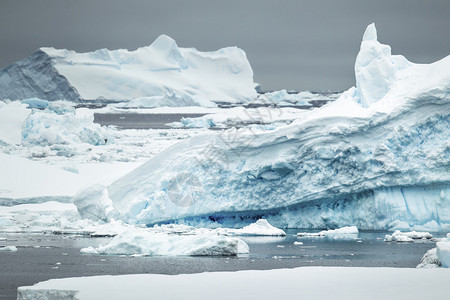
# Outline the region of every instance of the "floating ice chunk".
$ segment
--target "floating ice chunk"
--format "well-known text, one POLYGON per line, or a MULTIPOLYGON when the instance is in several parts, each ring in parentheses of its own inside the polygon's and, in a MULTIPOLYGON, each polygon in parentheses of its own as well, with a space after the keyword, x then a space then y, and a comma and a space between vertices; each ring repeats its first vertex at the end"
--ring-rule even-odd
POLYGON ((450 241, 442 241, 436 243, 436 252, 437 256, 443 267, 449 268, 450 266, 450 241))
POLYGON ((39 145, 42 146, 58 144, 71 144, 86 143, 94 145, 105 145, 107 141, 112 142, 112 138, 106 129, 102 128, 99 124, 93 124, 93 115, 77 115, 72 104, 64 101, 55 101, 50 104, 45 111, 33 111, 24 121, 22 127, 22 145, 27 146, 39 145))
POLYGON ((173 256, 180 255, 203 256, 210 256, 223 255, 227 256, 250 252, 248 246, 244 241, 237 238, 224 236, 213 233, 209 233, 193 235, 175 235, 135 229, 134 230, 121 233, 112 239, 108 244, 95 248, 90 247, 81 249, 81 253, 115 255, 162 255, 173 256))
POLYGON ((333 239, 346 239, 350 238, 353 239, 357 237, 359 233, 359 231, 356 226, 348 226, 344 227, 332 230, 326 230, 315 233, 302 232, 298 233, 297 234, 298 237, 325 237, 333 239))
POLYGON ((441 239, 440 241, 436 243, 436 248, 431 249, 426 252, 417 268, 434 268, 439 267, 450 268, 450 233, 448 233, 446 238, 441 239))
POLYGON ((17 252, 17 247, 15 246, 6 246, 4 247, 0 247, 0 252, 17 252))
POLYGON ((229 234, 239 236, 286 236, 286 233, 281 229, 275 227, 270 224, 267 220, 263 219, 259 219, 259 220, 251 224, 240 229, 227 229, 225 234, 229 234))
POLYGON ((442 264, 439 259, 436 252, 436 248, 434 248, 429 250, 424 254, 424 255, 421 260, 421 263, 416 267, 419 268, 438 268, 442 266, 442 264))
POLYGON ((397 230, 391 235, 386 235, 384 239, 385 242, 413 242, 414 240, 421 239, 430 239, 434 236, 433 235, 427 232, 418 232, 414 231, 408 232, 402 232, 397 230))

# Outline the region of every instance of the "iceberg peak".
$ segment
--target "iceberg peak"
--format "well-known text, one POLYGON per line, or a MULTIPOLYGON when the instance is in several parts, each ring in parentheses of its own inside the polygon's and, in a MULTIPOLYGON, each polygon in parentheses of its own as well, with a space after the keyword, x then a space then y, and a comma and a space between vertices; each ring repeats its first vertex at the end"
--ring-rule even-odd
POLYGON ((355 64, 355 71, 356 85, 359 96, 359 102, 364 107, 368 107, 382 98, 387 94, 396 78, 396 69, 392 55, 390 46, 382 44, 377 41, 377 35, 375 26, 372 22, 367 28, 363 36, 359 53, 358 53, 355 64))
POLYGON ((374 23, 372 23, 368 25, 363 36, 363 41, 377 41, 377 31, 374 23))
POLYGON ((162 51, 168 51, 169 49, 178 48, 178 46, 175 40, 170 37, 166 35, 163 34, 159 36, 158 35, 157 39, 149 46, 155 49, 158 49, 162 51))

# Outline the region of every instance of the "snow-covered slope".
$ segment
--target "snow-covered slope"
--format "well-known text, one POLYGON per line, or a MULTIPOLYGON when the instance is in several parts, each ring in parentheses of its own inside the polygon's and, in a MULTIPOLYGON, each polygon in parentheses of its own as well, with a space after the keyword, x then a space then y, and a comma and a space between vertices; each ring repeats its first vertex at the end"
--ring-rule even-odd
POLYGON ((93 299, 125 299, 133 295, 133 299, 209 299, 213 298, 222 299, 300 299, 314 299, 318 300, 339 299, 362 299, 371 300, 384 299, 388 300, 397 299, 447 299, 450 292, 448 281, 449 271, 444 269, 438 270, 422 270, 402 268, 308 267, 302 267, 291 269, 259 270, 250 270, 234 272, 208 272, 196 274, 165 275, 159 274, 144 274, 111 276, 79 277, 75 278, 53 279, 30 286, 18 287, 18 300, 38 299, 69 299, 74 298, 82 300, 93 299))
POLYGON ((434 231, 450 229, 450 56, 429 65, 406 63, 389 65, 392 69, 389 76, 385 76, 385 63, 398 60, 391 57, 387 47, 375 41, 376 31, 373 24, 367 28, 356 64, 357 87, 349 89, 336 101, 306 114, 291 124, 269 132, 257 133, 243 129, 232 129, 219 134, 213 133, 178 143, 107 187, 109 197, 124 220, 147 224, 178 220, 194 223, 213 220, 223 222, 264 218, 277 227, 321 228, 354 225, 361 229, 409 229, 434 231), (382 92, 375 88, 379 82, 384 82, 387 90, 382 92), (366 45, 369 41, 372 50, 367 52, 366 45), (386 59, 380 60, 379 52, 384 54, 386 59))
POLYGON ((92 100, 103 98, 110 100, 132 100, 138 98, 155 98, 146 100, 158 106, 159 102, 176 106, 198 105, 203 106, 214 106, 212 100, 231 101, 246 101, 256 98, 255 84, 253 80, 253 73, 244 51, 236 47, 224 48, 214 52, 200 52, 193 48, 179 48, 174 40, 162 34, 149 46, 130 51, 122 49, 111 51, 103 49, 87 53, 77 53, 73 51, 42 48, 23 60, 6 67, 0 71, 0 99, 7 98, 14 100, 34 97, 50 100, 62 99, 75 101, 92 100))

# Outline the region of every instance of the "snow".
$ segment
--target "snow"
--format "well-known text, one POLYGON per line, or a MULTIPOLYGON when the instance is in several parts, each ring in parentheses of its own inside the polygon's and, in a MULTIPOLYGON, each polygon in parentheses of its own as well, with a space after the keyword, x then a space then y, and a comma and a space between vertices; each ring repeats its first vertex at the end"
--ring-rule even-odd
POLYGON ((133 229, 121 233, 116 236, 108 243, 95 248, 91 247, 81 249, 81 253, 88 254, 123 255, 141 255, 152 256, 159 255, 174 256, 179 255, 202 256, 227 256, 231 255, 244 254, 249 252, 248 245, 240 239, 216 234, 213 232, 200 233, 193 235, 176 235, 144 229, 133 229))
POLYGON ((343 93, 339 99, 319 108, 308 111, 288 125, 254 132, 249 128, 232 129, 219 133, 211 132, 180 142, 165 150, 138 168, 108 186, 108 194, 121 219, 126 222, 151 225, 161 222, 183 221, 194 224, 215 220, 246 225, 262 217, 277 227, 308 228, 335 228, 354 225, 361 229, 388 230, 395 228, 405 230, 445 231, 450 229, 450 175, 448 171, 449 118, 450 104, 450 56, 429 65, 403 63, 383 46, 374 40, 374 27, 370 25, 356 64, 357 86, 343 93), (384 67, 387 61, 396 64, 393 73, 384 67), (371 82, 382 89, 372 91, 371 82), (371 74, 363 79, 359 74, 371 74))
POLYGON ((230 299, 234 298, 247 299, 388 299, 446 299, 450 293, 448 282, 449 269, 437 269, 427 270, 396 268, 354 268, 332 267, 302 267, 304 268, 269 270, 252 270, 233 272, 215 272, 209 273, 170 275, 146 274, 111 276, 102 276, 56 279, 41 282, 33 286, 19 287, 17 299, 24 300, 28 299, 47 298, 75 297, 80 300, 93 299, 124 299, 133 294, 133 299, 148 299, 149 297, 157 299, 210 299, 214 297, 220 299, 230 299))
POLYGON ((0 199, 31 199, 29 198, 41 199, 58 198, 62 201, 65 198, 67 202, 72 196, 76 194, 78 190, 88 186, 92 183, 88 178, 63 170, 57 167, 33 161, 15 156, 0 153, 0 164, 2 167, 2 172, 0 172, 0 199))
POLYGON ((0 100, 0 145, 2 142, 10 144, 21 144, 21 127, 24 121, 28 116, 30 114, 30 110, 26 109, 27 105, 23 104, 19 102, 13 102, 5 103, 0 100))
POLYGON ((331 239, 354 239, 358 237, 359 231, 356 226, 347 226, 341 228, 330 230, 326 230, 315 233, 301 232, 297 233, 298 238, 299 237, 325 237, 331 239))
POLYGON ((6 246, 4 247, 0 247, 0 252, 17 252, 17 247, 15 246, 6 246))
POLYGON ((430 239, 434 236, 428 232, 418 232, 414 231, 408 232, 402 232, 398 230, 397 230, 391 235, 386 235, 384 239, 385 242, 412 242, 415 240, 422 239, 422 240, 426 239, 430 239))
POLYGON ((253 72, 244 51, 236 47, 230 47, 211 52, 202 52, 192 48, 180 48, 172 38, 162 34, 151 45, 132 51, 121 49, 112 51, 104 49, 86 53, 77 53, 73 51, 50 48, 41 48, 22 61, 17 62, 0 70, 0 99, 7 98, 15 100, 35 97, 52 101, 61 99, 75 101, 103 99, 121 101, 135 100, 130 106, 149 107, 165 105, 185 106, 194 105, 211 107, 216 105, 212 101, 246 102, 256 98, 255 84, 253 80, 253 72))

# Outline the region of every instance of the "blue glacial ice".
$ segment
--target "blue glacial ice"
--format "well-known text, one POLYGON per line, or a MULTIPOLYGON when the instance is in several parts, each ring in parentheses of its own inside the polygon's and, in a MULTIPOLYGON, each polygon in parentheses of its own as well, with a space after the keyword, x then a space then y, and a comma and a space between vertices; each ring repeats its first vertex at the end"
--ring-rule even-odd
POLYGON ((0 70, 0 99, 22 100, 28 98, 38 98, 50 100, 66 100, 78 102, 102 99, 120 101, 128 101, 136 99, 134 105, 151 107, 168 105, 183 106, 216 106, 212 100, 245 102, 256 98, 255 84, 253 80, 253 72, 244 51, 236 47, 229 47, 210 52, 202 52, 195 49, 178 47, 175 41, 166 35, 161 35, 151 45, 130 51, 124 49, 114 50, 101 49, 93 52, 79 53, 63 49, 41 48, 23 60, 10 65, 0 70))
POLYGON ((232 129, 218 133, 214 132, 175 144, 130 173, 108 186, 105 190, 120 218, 130 223, 151 224, 170 222, 201 224, 216 222, 229 226, 251 223, 262 217, 277 227, 316 228, 333 228, 356 225, 359 229, 450 231, 450 56, 428 65, 410 63, 403 57, 390 55, 390 47, 378 42, 374 24, 368 26, 355 64, 356 86, 343 93, 339 99, 320 108, 312 110, 292 123, 269 131, 256 133, 248 129, 232 129))

